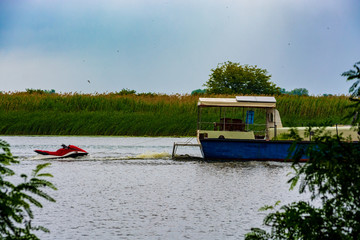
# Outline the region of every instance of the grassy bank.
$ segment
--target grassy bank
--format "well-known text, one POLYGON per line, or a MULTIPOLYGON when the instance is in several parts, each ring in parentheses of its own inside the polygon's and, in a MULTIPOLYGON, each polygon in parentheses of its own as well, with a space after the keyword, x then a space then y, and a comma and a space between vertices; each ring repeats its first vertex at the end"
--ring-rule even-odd
MULTIPOLYGON (((197 104, 198 96, 166 95, 130 95, 102 94, 95 95, 75 94, 53 94, 3 93, 0 97, 0 134, 13 135, 93 135, 121 135, 144 136, 193 136, 196 132, 197 104)), ((347 113, 346 107, 349 103, 347 97, 340 96, 326 97, 309 97, 287 96, 276 96, 278 107, 284 126, 319 125, 341 123, 349 123, 342 119, 347 113)))

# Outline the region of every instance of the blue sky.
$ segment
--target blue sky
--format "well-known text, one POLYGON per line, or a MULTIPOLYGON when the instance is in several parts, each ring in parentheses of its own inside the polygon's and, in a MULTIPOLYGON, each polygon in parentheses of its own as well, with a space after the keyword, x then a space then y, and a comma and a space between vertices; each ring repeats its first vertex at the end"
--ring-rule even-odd
POLYGON ((208 80, 211 69, 224 62, 229 61, 252 65, 267 69, 272 76, 271 81, 280 87, 290 90, 297 88, 307 88, 312 95, 319 95, 324 93, 339 94, 347 94, 350 85, 340 74, 352 68, 355 62, 360 61, 360 1, 356 0, 159 0, 68 0, 0 0, 0 91, 23 91, 27 88, 44 89, 54 89, 58 92, 98 93, 119 91, 124 88, 132 89, 138 92, 173 93, 185 94, 199 88, 208 80))

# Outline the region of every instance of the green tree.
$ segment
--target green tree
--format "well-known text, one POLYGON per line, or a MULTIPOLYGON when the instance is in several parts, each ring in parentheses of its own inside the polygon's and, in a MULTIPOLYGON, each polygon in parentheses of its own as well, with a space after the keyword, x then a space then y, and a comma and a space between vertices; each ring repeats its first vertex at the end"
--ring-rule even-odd
MULTIPOLYGON (((296 148, 296 142, 293 146, 291 156, 294 161, 292 166, 295 171, 294 177, 289 180, 291 190, 300 182, 299 189, 299 193, 309 192, 311 195, 310 201, 301 201, 282 206, 280 209, 267 215, 264 220, 264 225, 270 227, 270 233, 260 228, 253 228, 251 232, 247 234, 245 239, 360 239, 360 142, 344 141, 341 136, 333 137, 320 131, 313 137, 314 141, 309 146, 302 148, 296 148), (309 157, 309 161, 304 164, 300 164, 299 159, 305 154, 309 157), (315 206, 314 200, 321 202, 321 206, 315 206)), ((353 71, 349 71, 342 74, 352 78, 347 80, 360 79, 360 75, 353 71)), ((349 90, 357 96, 359 93, 358 87, 353 85, 349 90)), ((266 206, 261 210, 275 209, 277 204, 274 206, 266 206)), ((359 73, 359 68, 355 67, 359 73)), ((355 111, 360 109, 355 107, 355 111)))
POLYGON ((262 69, 255 66, 246 65, 242 65, 228 61, 224 63, 218 64, 217 68, 211 70, 210 78, 204 85, 207 89, 207 93, 212 94, 260 94, 271 95, 280 93, 280 88, 270 81, 271 75, 269 75, 266 69, 262 69))
POLYGON ((193 90, 191 93, 191 95, 202 95, 206 94, 206 90, 204 89, 195 89, 197 90, 193 90))
POLYGON ((50 188, 56 190, 56 187, 50 182, 42 178, 47 177, 52 177, 52 175, 48 173, 42 173, 41 170, 49 165, 48 163, 38 165, 32 172, 31 178, 24 174, 19 175, 23 181, 17 185, 6 179, 15 175, 15 172, 8 167, 10 165, 20 163, 12 155, 10 151, 9 144, 2 140, 0 140, 0 148, 4 151, 0 155, 0 239, 40 239, 33 233, 40 230, 48 233, 48 229, 42 226, 33 226, 31 221, 34 217, 31 207, 34 206, 41 208, 42 204, 35 198, 38 197, 52 202, 56 201, 43 190, 45 188, 50 188))
POLYGON ((354 64, 354 66, 355 70, 350 70, 343 73, 342 76, 343 76, 347 77, 347 81, 349 81, 356 80, 350 88, 349 91, 350 92, 352 97, 359 97, 360 95, 360 67, 356 65, 360 65, 360 61, 354 64))
POLYGON ((308 90, 304 88, 297 88, 293 89, 291 92, 290 90, 290 95, 304 96, 308 96, 309 94, 308 90))
POLYGON ((136 91, 135 90, 131 90, 126 88, 123 88, 121 91, 117 92, 115 92, 115 94, 120 95, 132 95, 136 94, 136 91))
POLYGON ((352 120, 353 125, 357 125, 358 130, 360 133, 360 119, 359 115, 360 109, 360 98, 359 100, 360 92, 360 68, 356 65, 360 65, 360 61, 354 64, 354 66, 355 70, 350 70, 343 73, 342 76, 343 76, 347 77, 347 81, 351 81, 355 80, 355 81, 349 90, 350 95, 350 99, 353 103, 347 108, 354 110, 349 112, 351 112, 347 117, 351 118, 352 116, 353 120, 353 122, 352 120))
POLYGON ((307 89, 305 88, 296 88, 290 91, 285 91, 287 90, 283 88, 279 91, 283 94, 293 95, 302 96, 309 96, 309 93, 307 89))
MULTIPOLYGON (((294 153, 293 158, 295 162, 292 166, 295 171, 295 176, 289 180, 292 190, 300 181, 299 192, 301 193, 308 192, 312 195, 310 201, 301 201, 282 206, 278 211, 271 213, 264 218, 264 225, 270 227, 270 232, 257 228, 252 229, 252 232, 248 233, 245 239, 354 239, 360 239, 360 161, 360 145, 349 142, 342 141, 341 137, 332 137, 328 135, 315 136, 315 141, 307 149, 298 149, 294 153), (305 164, 299 164, 300 157, 304 154, 310 155, 310 160, 305 164), (322 202, 320 207, 315 206, 314 200, 322 202)), ((265 206, 262 210, 272 209, 276 208, 276 206, 265 206)))

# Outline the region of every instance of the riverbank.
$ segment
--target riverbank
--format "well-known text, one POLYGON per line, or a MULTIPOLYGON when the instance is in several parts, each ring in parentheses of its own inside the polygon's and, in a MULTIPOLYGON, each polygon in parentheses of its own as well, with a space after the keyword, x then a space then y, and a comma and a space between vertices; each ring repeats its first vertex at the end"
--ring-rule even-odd
MULTIPOLYGON (((198 96, 182 95, 135 94, 121 95, 112 93, 91 95, 87 94, 52 94, 26 93, 0 93, 0 134, 7 135, 92 135, 135 136, 196 136, 197 106, 198 96)), ((316 97, 294 96, 282 95, 276 97, 278 109, 284 126, 332 125, 337 124, 349 124, 343 119, 348 113, 346 107, 350 102, 346 96, 316 97)))

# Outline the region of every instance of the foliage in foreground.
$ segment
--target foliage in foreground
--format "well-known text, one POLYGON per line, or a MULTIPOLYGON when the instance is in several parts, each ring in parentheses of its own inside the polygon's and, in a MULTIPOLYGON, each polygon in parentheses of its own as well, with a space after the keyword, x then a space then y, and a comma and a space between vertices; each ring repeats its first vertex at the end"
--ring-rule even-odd
POLYGON ((347 77, 347 81, 355 81, 352 85, 349 90, 350 95, 350 99, 352 103, 348 108, 352 110, 353 110, 350 115, 347 116, 349 117, 353 117, 353 122, 352 120, 353 125, 357 124, 359 129, 360 117, 359 118, 360 105, 360 98, 359 100, 360 94, 360 61, 356 63, 352 66, 356 69, 354 70, 352 69, 343 73, 342 76, 343 76, 347 77))
POLYGON ((4 151, 0 155, 0 239, 39 239, 34 233, 34 231, 41 231, 48 232, 48 229, 42 226, 32 226, 32 220, 34 217, 32 209, 33 205, 42 209, 42 205, 36 197, 38 197, 55 203, 55 200, 45 192, 42 190, 48 188, 56 190, 56 187, 50 182, 42 178, 47 177, 52 177, 52 175, 48 173, 42 173, 41 171, 50 164, 48 163, 39 165, 34 169, 30 178, 24 174, 20 175, 23 181, 17 185, 6 179, 15 175, 15 172, 8 167, 10 165, 20 163, 12 155, 10 151, 9 144, 2 140, 0 140, 0 148, 4 151))
MULTIPOLYGON (((294 152, 293 157, 295 161, 292 166, 295 171, 295 176, 289 180, 292 189, 300 182, 299 193, 309 192, 311 195, 310 201, 301 201, 282 206, 278 211, 269 214, 264 220, 264 225, 271 228, 270 232, 257 228, 252 229, 252 231, 246 235, 246 239, 360 239, 360 233, 360 143, 355 143, 347 142, 340 138, 325 135, 323 136, 315 136, 315 141, 308 148, 298 149, 294 152), (304 164, 298 163, 303 154, 310 156, 310 160, 304 164), (315 206, 313 201, 321 201, 320 206, 315 206)), ((276 206, 266 206, 262 210, 273 209, 276 206)))
MULTIPOLYGON (((360 239, 360 142, 352 142, 351 139, 342 139, 341 136, 333 137, 320 133, 314 136, 314 141, 309 146, 296 148, 296 142, 292 149, 292 158, 294 162, 292 166, 295 171, 295 176, 289 180, 292 190, 300 180, 299 192, 303 193, 307 190, 311 195, 310 201, 301 201, 282 206, 278 211, 268 214, 264 220, 264 225, 271 228, 269 232, 259 228, 253 228, 251 232, 247 234, 245 239, 326 239, 360 239), (298 162, 305 153, 309 157, 309 161, 304 164, 298 162), (321 206, 314 205, 314 201, 319 201, 321 206)), ((351 70, 344 73, 348 81, 353 80, 357 80, 350 88, 351 97, 356 103, 350 107, 354 112, 348 116, 359 113, 360 107, 359 100, 356 98, 360 96, 360 68, 357 66, 360 62, 353 65, 356 70, 351 70)), ((265 206, 262 210, 273 209, 277 206, 265 206)), ((354 123, 360 121, 354 117, 354 123)))
POLYGON ((352 85, 349 90, 349 92, 351 95, 351 97, 359 97, 360 95, 360 61, 356 63, 355 63, 353 67, 356 69, 354 70, 352 69, 347 71, 342 74, 342 76, 347 77, 347 81, 351 81, 355 80, 355 81, 352 85))

